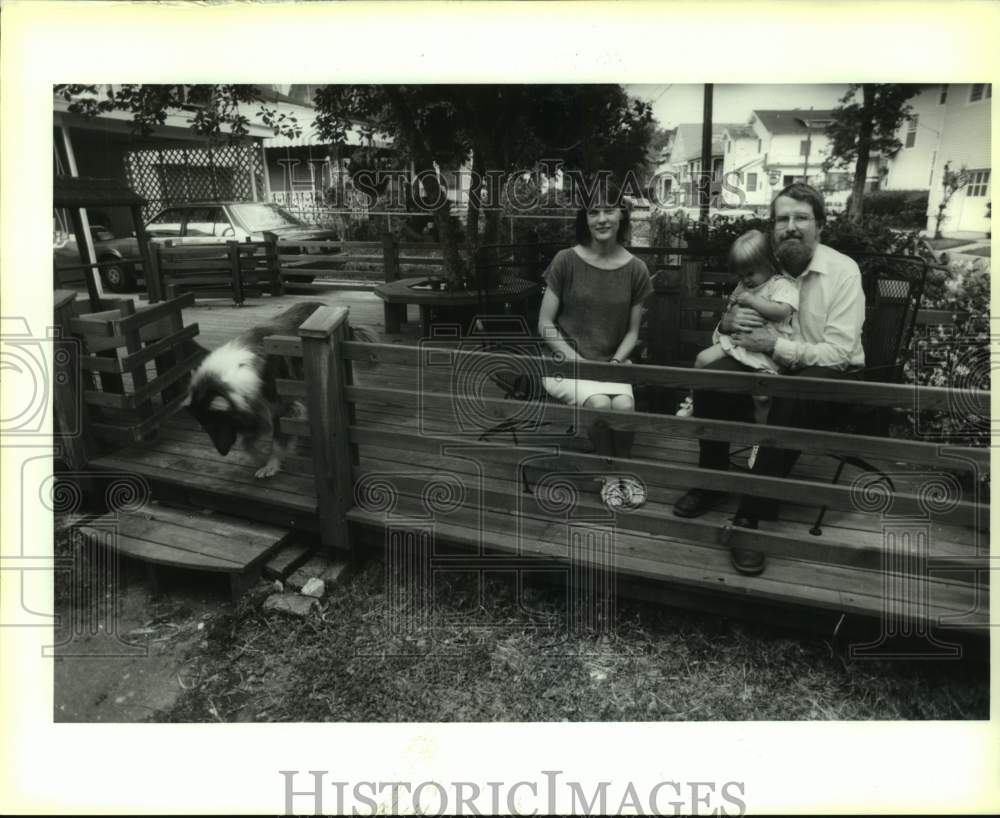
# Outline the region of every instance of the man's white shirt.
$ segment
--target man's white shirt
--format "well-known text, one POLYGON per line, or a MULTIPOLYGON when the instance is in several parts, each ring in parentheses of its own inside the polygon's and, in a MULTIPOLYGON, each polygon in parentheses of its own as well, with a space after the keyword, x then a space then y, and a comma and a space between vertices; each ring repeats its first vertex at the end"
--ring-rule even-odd
POLYGON ((799 369, 809 366, 823 366, 841 370, 863 366, 865 359, 861 336, 865 315, 865 299, 859 267, 853 259, 823 244, 818 244, 806 272, 798 276, 800 291, 799 308, 793 319, 793 332, 791 338, 777 338, 773 355, 776 362, 790 369, 799 369))

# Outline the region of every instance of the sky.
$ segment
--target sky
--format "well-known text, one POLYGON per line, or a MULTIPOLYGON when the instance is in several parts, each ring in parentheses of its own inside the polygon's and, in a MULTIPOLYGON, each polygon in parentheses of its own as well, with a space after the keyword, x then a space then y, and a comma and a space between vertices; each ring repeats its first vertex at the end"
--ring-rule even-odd
MULTIPOLYGON (((833 108, 847 90, 848 84, 791 84, 759 85, 715 84, 713 95, 713 122, 746 122, 754 109, 833 108)), ((703 85, 699 84, 627 85, 626 89, 630 95, 653 102, 654 114, 661 127, 670 128, 682 123, 701 122, 703 110, 703 85)))

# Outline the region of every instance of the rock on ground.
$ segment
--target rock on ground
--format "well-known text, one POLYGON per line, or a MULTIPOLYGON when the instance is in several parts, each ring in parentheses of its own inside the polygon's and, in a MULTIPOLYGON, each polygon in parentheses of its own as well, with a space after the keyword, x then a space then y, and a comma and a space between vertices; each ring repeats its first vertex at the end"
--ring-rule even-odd
POLYGON ((303 617, 307 616, 314 611, 319 609, 319 603, 317 599, 296 594, 274 594, 266 599, 263 605, 263 609, 280 611, 303 617))

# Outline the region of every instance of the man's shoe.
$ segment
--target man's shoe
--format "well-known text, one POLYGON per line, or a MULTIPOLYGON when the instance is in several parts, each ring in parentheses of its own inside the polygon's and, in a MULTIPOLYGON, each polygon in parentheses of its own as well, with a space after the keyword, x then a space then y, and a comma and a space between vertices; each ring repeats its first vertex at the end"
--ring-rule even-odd
POLYGON ((725 492, 695 488, 688 491, 675 502, 673 513, 677 516, 689 518, 700 516, 724 501, 727 496, 725 492))
MULTIPOLYGON (((730 551, 731 563, 738 572, 750 576, 758 575, 763 572, 766 562, 765 553, 758 551, 741 548, 732 548, 730 551)), ((742 515, 738 515, 733 519, 732 526, 756 530, 759 526, 756 519, 742 515)))

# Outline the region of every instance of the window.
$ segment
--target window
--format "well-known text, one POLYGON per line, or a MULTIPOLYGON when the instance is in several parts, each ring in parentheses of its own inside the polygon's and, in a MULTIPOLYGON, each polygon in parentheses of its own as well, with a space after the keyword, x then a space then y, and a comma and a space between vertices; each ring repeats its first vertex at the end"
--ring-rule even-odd
POLYGON ((908 129, 905 140, 905 148, 913 148, 915 144, 919 116, 914 114, 910 120, 908 129))
POLYGON ((757 189, 757 173, 747 173, 747 192, 755 192, 757 189))
POLYGON ((806 140, 801 140, 800 145, 800 156, 808 156, 810 149, 810 142, 807 138, 806 140))
POLYGON ((761 153, 762 149, 762 140, 758 138, 757 143, 757 154, 761 153))
POLYGON ((991 98, 992 94, 991 84, 980 84, 971 84, 971 86, 969 102, 976 102, 981 101, 984 97, 991 98))
POLYGON ((732 142, 731 140, 727 140, 727 153, 731 153, 732 142))
POLYGON ((163 211, 159 214, 147 225, 146 229, 150 237, 179 237, 185 213, 185 208, 174 208, 163 211))
POLYGON ((940 105, 946 104, 948 93, 949 84, 942 84, 940 93, 939 102, 940 105))
POLYGON ((233 236, 234 232, 222 208, 218 207, 199 207, 190 209, 184 235, 190 237, 214 237, 233 236))
POLYGON ((971 198, 974 197, 986 197, 990 174, 990 170, 975 170, 969 172, 969 181, 967 191, 967 196, 971 198))
POLYGON ((783 187, 787 187, 797 181, 801 181, 801 177, 796 177, 792 175, 784 175, 782 185, 783 187))

